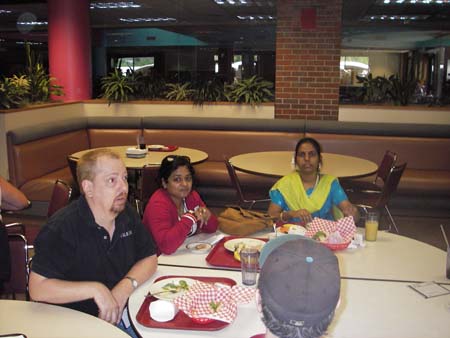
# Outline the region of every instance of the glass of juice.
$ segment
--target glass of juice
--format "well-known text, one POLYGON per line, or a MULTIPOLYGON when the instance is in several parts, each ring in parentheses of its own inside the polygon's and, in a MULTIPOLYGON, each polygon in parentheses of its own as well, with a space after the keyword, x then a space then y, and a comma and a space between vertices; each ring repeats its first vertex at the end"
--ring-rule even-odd
POLYGON ((365 222, 365 240, 368 241, 376 241, 379 224, 379 217, 378 213, 374 211, 371 211, 367 213, 367 214, 365 222))

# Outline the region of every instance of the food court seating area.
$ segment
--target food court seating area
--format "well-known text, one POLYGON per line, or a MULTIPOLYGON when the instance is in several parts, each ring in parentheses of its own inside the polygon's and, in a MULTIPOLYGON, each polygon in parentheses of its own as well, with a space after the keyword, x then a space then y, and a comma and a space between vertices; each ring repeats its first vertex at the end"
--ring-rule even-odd
MULTIPOLYGON (((397 163, 407 162, 407 167, 403 175, 397 193, 391 202, 394 207, 434 209, 450 213, 450 126, 435 125, 372 123, 304 120, 278 120, 223 118, 161 117, 89 117, 73 119, 11 130, 7 133, 9 176, 11 181, 23 191, 34 204, 49 203, 55 179, 73 182, 66 156, 75 152, 91 148, 119 145, 134 145, 138 136, 143 133, 147 144, 166 144, 199 149, 209 154, 205 162, 195 165, 198 189, 209 205, 222 205, 236 201, 235 192, 230 181, 224 160, 238 154, 250 152, 276 150, 293 150, 298 139, 304 136, 314 137, 321 143, 325 152, 356 156, 379 163, 387 149, 398 153, 397 163)), ((239 177, 244 190, 256 197, 266 196, 269 188, 275 182, 275 178, 239 173, 239 177)))

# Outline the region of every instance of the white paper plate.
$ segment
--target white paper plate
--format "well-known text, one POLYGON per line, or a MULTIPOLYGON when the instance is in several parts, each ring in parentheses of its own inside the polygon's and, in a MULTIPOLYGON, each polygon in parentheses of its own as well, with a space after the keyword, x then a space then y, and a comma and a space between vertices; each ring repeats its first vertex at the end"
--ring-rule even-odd
POLYGON ((165 146, 164 145, 152 144, 154 145, 150 145, 149 144, 148 149, 153 150, 159 150, 165 148, 165 146))
POLYGON ((193 253, 200 254, 207 253, 211 248, 212 247, 211 244, 203 242, 194 242, 187 244, 185 247, 193 253))
POLYGON ((245 248, 246 247, 252 247, 256 248, 260 251, 263 246, 264 246, 266 242, 258 239, 248 238, 236 238, 227 241, 224 243, 224 247, 228 250, 234 252, 236 247, 239 243, 243 243, 245 248))
POLYGON ((155 298, 167 300, 172 300, 176 298, 189 290, 181 290, 177 292, 163 292, 166 285, 172 283, 178 285, 181 280, 185 281, 188 285, 190 287, 195 284, 196 280, 188 278, 178 278, 167 278, 159 281, 152 284, 149 291, 155 298))

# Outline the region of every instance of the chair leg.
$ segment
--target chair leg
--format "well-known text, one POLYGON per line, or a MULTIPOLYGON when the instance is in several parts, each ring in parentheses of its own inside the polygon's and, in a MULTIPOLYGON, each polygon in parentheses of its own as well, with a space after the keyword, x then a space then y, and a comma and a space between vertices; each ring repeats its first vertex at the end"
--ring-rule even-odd
MULTIPOLYGON (((390 219, 390 222, 393 226, 397 234, 399 234, 399 230, 393 218, 387 205, 385 205, 385 209, 390 219)), ((390 224, 388 231, 390 232, 391 230, 391 226, 390 224)))

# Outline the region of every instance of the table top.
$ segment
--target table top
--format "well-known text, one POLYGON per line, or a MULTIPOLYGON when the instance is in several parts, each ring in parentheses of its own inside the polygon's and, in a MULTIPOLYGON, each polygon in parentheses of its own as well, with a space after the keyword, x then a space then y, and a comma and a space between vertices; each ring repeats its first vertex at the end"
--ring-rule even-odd
MULTIPOLYGON (((446 252, 428 244, 406 237, 386 232, 379 231, 377 241, 373 242, 365 242, 367 246, 354 249, 347 249, 335 252, 340 264, 341 276, 347 278, 358 278, 397 281, 417 282, 424 281, 433 281, 450 284, 450 280, 446 278, 445 272, 446 260, 446 252)), ((189 242, 202 240, 206 234, 200 234, 187 239, 185 243, 172 255, 159 255, 158 264, 163 265, 207 268, 212 269, 217 268, 208 264, 205 260, 207 253, 203 254, 192 253, 184 246, 189 242)), ((249 237, 256 237, 267 238, 268 232, 255 234, 249 237)), ((358 233, 364 230, 358 228, 358 233)))
MULTIPOLYGON (((232 165, 238 169, 246 172, 278 177, 284 176, 292 172, 295 168, 293 161, 293 151, 267 151, 265 152, 257 152, 238 155, 230 158, 232 165)), ((330 153, 322 153, 323 162, 321 172, 327 174, 340 178, 355 178, 370 175, 376 172, 378 168, 377 164, 368 160, 356 157, 330 153)))
MULTIPOLYGON (((391 338, 397 337, 420 338, 424 337, 439 338, 450 335, 450 327, 448 323, 450 312, 450 295, 426 299, 408 287, 408 283, 398 282, 376 281, 341 279, 341 300, 332 323, 325 337, 346 338, 360 337, 373 338, 391 338)), ((136 315, 154 279, 163 275, 203 276, 228 277, 233 279, 241 286, 241 274, 237 271, 232 271, 164 266, 159 266, 155 275, 148 281, 139 287, 131 296, 128 303, 130 316, 134 326, 142 337, 147 338, 163 337, 167 338, 190 337, 222 337, 249 338, 253 335, 266 332, 254 300, 248 304, 238 306, 238 315, 234 322, 219 331, 196 331, 148 328, 139 324, 136 320, 136 315)))
POLYGON ((84 313, 59 306, 41 303, 21 301, 17 300, 0 300, 0 335, 15 333, 21 333, 27 336, 27 338, 59 338, 86 337, 125 338, 130 336, 115 326, 108 323, 96 317, 84 313))
MULTIPOLYGON (((159 166, 164 158, 169 155, 175 155, 188 156, 193 164, 201 162, 208 158, 208 154, 202 151, 196 149, 180 147, 173 151, 168 152, 158 151, 148 151, 147 155, 143 158, 130 158, 126 156, 126 149, 134 146, 112 146, 110 147, 106 147, 118 153, 128 169, 141 169, 147 165, 152 165, 159 166)), ((80 151, 73 154, 71 156, 78 159, 84 154, 95 149, 88 149, 86 150, 80 151)))

